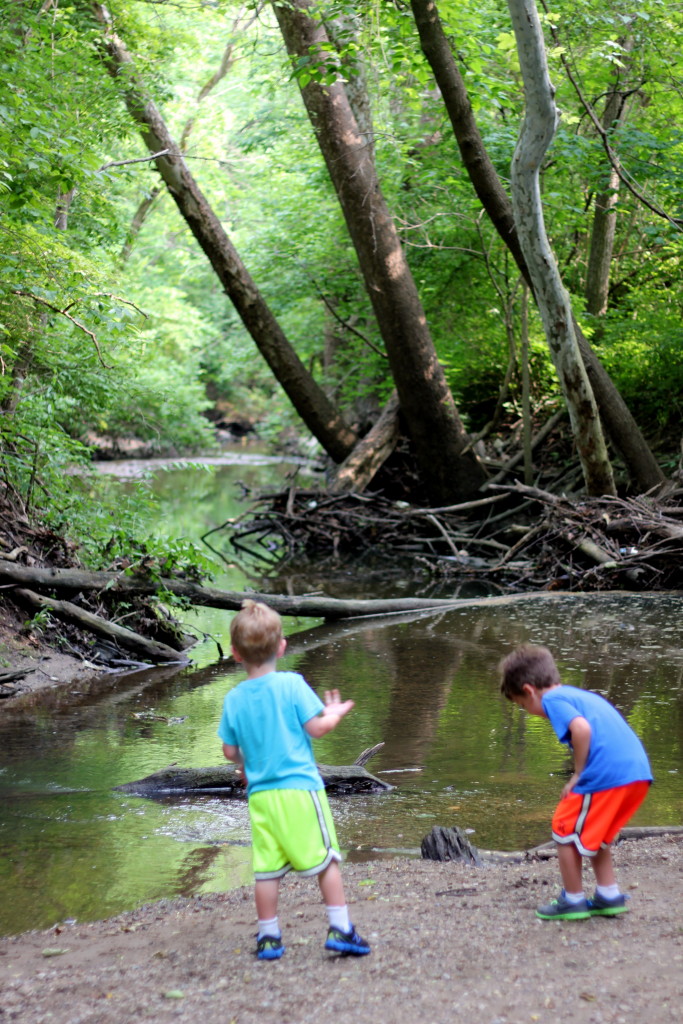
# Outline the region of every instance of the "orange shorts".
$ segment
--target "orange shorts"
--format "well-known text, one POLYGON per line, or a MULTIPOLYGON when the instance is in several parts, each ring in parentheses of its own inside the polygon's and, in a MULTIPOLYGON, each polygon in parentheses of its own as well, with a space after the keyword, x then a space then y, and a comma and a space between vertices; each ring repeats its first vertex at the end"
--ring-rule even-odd
POLYGON ((581 855, 593 856, 613 841, 619 831, 633 815, 643 802, 650 786, 649 781, 638 781, 627 785, 593 793, 579 794, 573 792, 559 802, 552 819, 552 834, 555 841, 561 844, 574 843, 581 855))

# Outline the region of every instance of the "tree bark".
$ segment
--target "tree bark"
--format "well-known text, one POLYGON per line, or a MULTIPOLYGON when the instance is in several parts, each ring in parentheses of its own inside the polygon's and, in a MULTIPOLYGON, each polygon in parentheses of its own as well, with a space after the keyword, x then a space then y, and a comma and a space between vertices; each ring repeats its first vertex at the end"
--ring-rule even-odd
MULTIPOLYGON (((466 87, 442 27, 434 0, 410 0, 422 48, 443 97, 462 159, 476 193, 498 233, 508 248, 533 293, 533 286, 515 227, 512 205, 485 147, 474 118, 466 87)), ((665 478, 631 413, 612 381, 585 338, 578 324, 574 321, 575 332, 583 360, 600 410, 600 414, 613 445, 620 452, 634 485, 641 490, 648 490, 663 483, 665 478)))
POLYGON ((394 392, 374 426, 356 446, 353 451, 337 469, 328 484, 328 489, 331 494, 339 494, 353 491, 360 492, 366 489, 379 469, 395 448, 399 437, 399 407, 397 394, 394 392))
MULTIPOLYGON (((370 152, 356 122, 341 79, 326 87, 312 80, 300 90, 354 244, 366 286, 386 348, 403 415, 431 501, 441 504, 472 496, 485 480, 485 470, 472 450, 463 454, 468 440, 436 354, 420 299, 393 221, 381 191, 370 152)), ((331 46, 324 28, 311 18, 307 0, 295 0, 286 6, 275 3, 274 8, 288 51, 292 57, 315 57, 331 46)))
POLYGON ((341 462, 351 451, 357 438, 302 363, 255 284, 213 210, 186 165, 181 151, 171 135, 158 110, 135 73, 133 59, 113 29, 109 15, 103 5, 95 4, 95 12, 103 27, 103 59, 110 74, 119 83, 130 115, 139 128, 150 153, 163 153, 154 162, 179 210, 210 262, 251 336, 304 423, 335 462, 341 462))
POLYGON ((559 118, 548 73, 543 35, 534 0, 508 0, 524 84, 526 111, 512 163, 511 178, 513 210, 521 246, 532 281, 552 358, 556 368, 570 417, 587 490, 590 495, 617 494, 595 400, 578 347, 573 325, 571 306, 546 234, 540 191, 540 173, 543 159, 554 137, 559 118))
MULTIPOLYGON (((607 185, 596 197, 586 280, 586 311, 593 316, 603 316, 608 306, 610 274, 616 228, 616 207, 618 200, 620 178, 616 170, 610 163, 607 185)), ((609 136, 624 123, 627 109, 627 100, 620 86, 621 70, 614 72, 616 80, 614 87, 607 97, 602 122, 605 131, 609 136)), ((633 37, 621 40, 625 60, 630 55, 634 42, 633 37)))

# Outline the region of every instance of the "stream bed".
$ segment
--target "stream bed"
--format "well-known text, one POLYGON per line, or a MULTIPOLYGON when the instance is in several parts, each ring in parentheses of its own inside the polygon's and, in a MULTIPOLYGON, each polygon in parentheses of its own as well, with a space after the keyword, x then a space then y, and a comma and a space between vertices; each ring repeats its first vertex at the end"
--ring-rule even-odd
MULTIPOLYGON (((315 744, 320 763, 349 764, 365 747, 385 743, 367 768, 395 786, 388 793, 331 799, 340 841, 348 859, 363 860, 393 855, 418 856, 421 839, 436 824, 466 828, 474 845, 489 849, 521 849, 548 840, 550 814, 571 765, 547 722, 527 716, 499 695, 496 665, 520 641, 544 643, 555 652, 564 681, 601 692, 621 710, 646 744, 657 780, 633 824, 680 824, 683 820, 683 619, 681 595, 598 594, 406 616, 377 618, 327 625, 315 620, 284 619, 290 648, 280 667, 301 671, 318 691, 337 687, 357 705, 336 731, 315 744)), ((203 608, 188 619, 203 637, 188 668, 162 667, 110 678, 85 693, 60 694, 33 708, 4 713, 0 725, 0 935, 48 926, 64 920, 101 918, 160 898, 218 891, 251 882, 247 803, 206 796, 153 801, 118 792, 113 788, 175 763, 190 767, 222 762, 216 731, 223 695, 242 678, 236 665, 218 660, 218 644, 227 654, 230 614, 203 608)), ((154 478, 165 531, 196 538, 245 510, 236 497, 236 481, 252 486, 281 485, 292 466, 238 462, 206 472, 200 467, 170 469, 154 478)), ((332 596, 443 595, 445 591, 407 567, 393 566, 389 578, 347 566, 310 575, 311 584, 332 596)), ((217 569, 216 585, 238 590, 275 587, 231 559, 228 543, 217 569)), ((276 586, 289 585, 280 571, 276 586)))

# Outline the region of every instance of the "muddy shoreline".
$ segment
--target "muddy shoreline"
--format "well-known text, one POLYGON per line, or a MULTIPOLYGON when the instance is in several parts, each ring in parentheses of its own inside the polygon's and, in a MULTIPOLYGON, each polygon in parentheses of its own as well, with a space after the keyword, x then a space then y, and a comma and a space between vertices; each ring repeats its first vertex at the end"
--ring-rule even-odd
POLYGON ((251 887, 216 895, 155 903, 105 921, 58 924, 49 930, 0 939, 0 1020, 34 1024, 113 1024, 136 1019, 162 1024, 176 1019, 213 1024, 331 1024, 350 1019, 409 1024, 463 1020, 486 1024, 666 1024, 679 1020, 683 988, 683 935, 679 910, 683 893, 683 842, 680 836, 622 842, 614 855, 623 889, 631 895, 630 912, 615 919, 598 918, 577 922, 541 922, 533 908, 554 895, 557 883, 556 862, 496 865, 480 868, 403 859, 344 865, 345 884, 354 923, 373 946, 370 957, 341 959, 324 952, 325 917, 314 882, 288 876, 283 883, 280 916, 287 950, 281 961, 257 962, 253 954, 255 926, 251 887))

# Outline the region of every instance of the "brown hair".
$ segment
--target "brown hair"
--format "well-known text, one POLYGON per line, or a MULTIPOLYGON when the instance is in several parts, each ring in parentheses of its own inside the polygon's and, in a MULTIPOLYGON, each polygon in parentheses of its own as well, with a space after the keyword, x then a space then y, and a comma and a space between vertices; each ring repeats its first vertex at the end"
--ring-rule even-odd
POLYGON ((230 624, 230 633, 232 646, 247 664, 261 665, 275 657, 282 637, 282 622, 279 614, 267 605, 247 598, 242 604, 242 608, 232 620, 230 624))
POLYGON ((523 686, 528 683, 540 691, 561 683, 557 667, 551 653, 546 647, 529 644, 523 644, 503 659, 498 666, 501 679, 501 691, 509 700, 524 693, 523 686))

